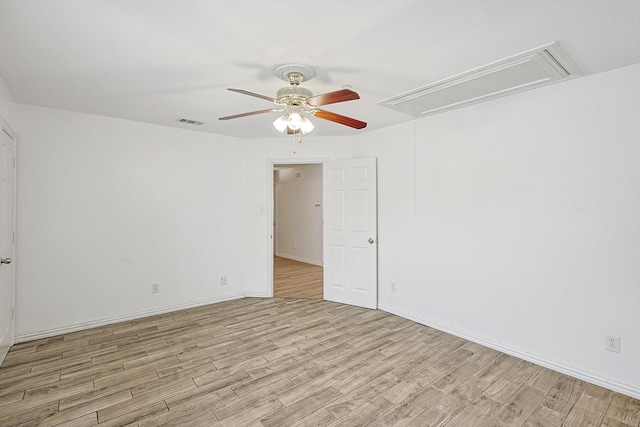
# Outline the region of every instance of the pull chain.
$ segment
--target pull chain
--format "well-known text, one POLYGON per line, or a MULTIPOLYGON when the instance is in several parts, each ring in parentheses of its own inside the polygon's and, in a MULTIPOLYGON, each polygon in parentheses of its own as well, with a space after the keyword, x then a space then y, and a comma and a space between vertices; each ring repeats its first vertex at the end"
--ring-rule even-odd
POLYGON ((296 154, 295 136, 295 132, 292 136, 293 136, 293 154, 296 154))
MULTIPOLYGON (((294 155, 295 153, 296 155, 296 148, 295 141, 296 133, 293 134, 293 139, 294 143, 292 151, 294 155)), ((298 138, 298 143, 301 144, 302 140, 302 132, 297 132, 298 138)))

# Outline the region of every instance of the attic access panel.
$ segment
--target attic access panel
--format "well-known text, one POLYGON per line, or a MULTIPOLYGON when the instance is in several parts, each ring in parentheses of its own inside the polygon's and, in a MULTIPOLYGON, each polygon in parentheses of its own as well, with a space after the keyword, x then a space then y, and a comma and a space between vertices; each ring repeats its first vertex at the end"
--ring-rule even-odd
POLYGON ((422 117, 457 108, 545 85, 580 75, 579 70, 561 50, 554 42, 510 57, 398 95, 378 102, 378 104, 417 117, 422 117))

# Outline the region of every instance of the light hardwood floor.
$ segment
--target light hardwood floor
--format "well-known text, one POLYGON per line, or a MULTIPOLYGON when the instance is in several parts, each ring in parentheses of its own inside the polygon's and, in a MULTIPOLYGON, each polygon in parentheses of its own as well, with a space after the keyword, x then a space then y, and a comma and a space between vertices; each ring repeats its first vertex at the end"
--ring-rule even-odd
POLYGON ((640 401, 624 396, 378 310, 370 310, 314 299, 246 298, 14 345, 0 370, 0 426, 220 426, 448 426, 598 426, 617 427, 640 426, 640 401))
POLYGON ((323 298, 323 267, 275 256, 274 259, 274 296, 288 298, 323 298))

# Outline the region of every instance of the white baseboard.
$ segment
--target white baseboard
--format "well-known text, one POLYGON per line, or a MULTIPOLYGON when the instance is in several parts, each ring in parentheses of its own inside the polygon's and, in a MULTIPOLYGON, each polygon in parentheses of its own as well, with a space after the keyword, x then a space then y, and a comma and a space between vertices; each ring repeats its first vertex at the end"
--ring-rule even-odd
POLYGON ((276 253, 275 256, 301 262, 318 266, 322 267, 323 266, 323 262, 321 261, 313 260, 300 257, 297 257, 293 255, 278 253, 276 253))
POLYGON ((245 292, 244 296, 246 297, 257 298, 270 298, 271 296, 266 293, 262 292, 245 292))
POLYGON ((584 371, 541 357, 495 342, 468 333, 439 323, 418 315, 407 313, 395 308, 387 306, 379 305, 379 309, 439 330, 516 357, 573 377, 640 400, 640 389, 617 381, 612 380, 584 371))
POLYGON ((15 343, 20 343, 69 333, 108 325, 126 321, 133 320, 160 314, 164 314, 172 312, 231 300, 244 298, 246 294, 235 294, 218 298, 214 298, 159 308, 122 316, 119 316, 73 325, 24 334, 16 335, 15 339, 15 343))

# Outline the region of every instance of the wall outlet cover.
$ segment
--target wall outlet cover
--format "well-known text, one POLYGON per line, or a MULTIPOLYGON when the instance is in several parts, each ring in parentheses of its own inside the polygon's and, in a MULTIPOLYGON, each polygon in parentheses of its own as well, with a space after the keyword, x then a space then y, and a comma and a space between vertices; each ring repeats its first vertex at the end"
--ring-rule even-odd
POLYGON ((608 335, 606 335, 605 348, 608 352, 609 351, 616 353, 620 353, 620 337, 616 336, 608 335))

